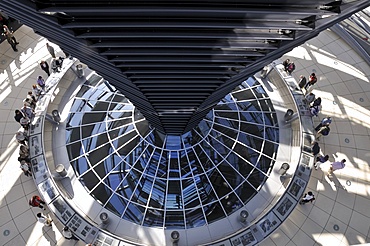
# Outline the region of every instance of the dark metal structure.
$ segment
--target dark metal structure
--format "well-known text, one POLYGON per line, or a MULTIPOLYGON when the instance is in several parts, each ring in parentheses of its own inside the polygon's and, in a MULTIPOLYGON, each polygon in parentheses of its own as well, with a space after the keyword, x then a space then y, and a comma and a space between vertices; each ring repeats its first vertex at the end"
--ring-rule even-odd
POLYGON ((370 5, 368 0, 339 1, 319 0, 253 0, 173 1, 113 1, 77 0, 73 1, 53 0, 0 0, 0 8, 61 47, 65 51, 78 58, 100 74, 128 97, 152 125, 163 133, 178 135, 186 132, 195 127, 216 104, 239 84, 273 60, 318 34, 322 30, 346 18, 352 14, 370 5))

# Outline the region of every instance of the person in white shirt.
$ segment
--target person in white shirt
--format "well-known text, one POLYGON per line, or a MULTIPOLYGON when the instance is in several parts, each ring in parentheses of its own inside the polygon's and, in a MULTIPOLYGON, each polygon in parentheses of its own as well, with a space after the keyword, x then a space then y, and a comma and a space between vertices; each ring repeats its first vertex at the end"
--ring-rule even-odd
POLYGON ((46 226, 51 226, 52 224, 52 222, 53 220, 44 215, 40 213, 39 213, 35 216, 37 216, 38 222, 42 223, 46 226))
POLYGON ((68 226, 65 226, 63 229, 62 233, 63 237, 69 240, 73 239, 74 240, 80 240, 75 236, 74 235, 74 234, 70 231, 68 226))
POLYGON ((305 194, 301 201, 299 202, 302 206, 302 204, 306 204, 306 203, 310 202, 312 203, 315 199, 315 198, 312 192, 310 190, 309 192, 305 194))

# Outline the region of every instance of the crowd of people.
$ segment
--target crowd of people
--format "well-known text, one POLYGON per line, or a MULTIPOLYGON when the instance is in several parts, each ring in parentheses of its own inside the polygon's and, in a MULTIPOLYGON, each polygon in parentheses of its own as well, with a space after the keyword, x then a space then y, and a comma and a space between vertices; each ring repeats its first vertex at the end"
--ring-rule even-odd
POLYGON ((19 155, 18 160, 20 163, 20 167, 26 176, 32 176, 30 159, 29 154, 28 138, 30 126, 31 121, 35 115, 35 109, 37 101, 42 94, 43 89, 38 85, 34 84, 31 92, 29 90, 23 102, 23 107, 15 110, 14 118, 16 122, 18 122, 22 128, 22 130, 19 130, 15 135, 15 137, 20 146, 19 147, 19 155))
MULTIPOLYGON (((19 155, 18 159, 21 169, 26 176, 33 176, 32 172, 30 158, 30 153, 28 141, 29 135, 30 125, 35 115, 35 109, 38 101, 46 91, 46 85, 45 80, 41 74, 37 78, 36 83, 32 85, 32 89, 27 94, 23 102, 23 107, 15 110, 15 114, 14 117, 15 121, 19 123, 22 129, 17 132, 15 136, 16 139, 19 144, 19 155)), ((53 58, 51 68, 53 72, 59 72, 62 67, 63 57, 56 58, 53 47, 48 44, 46 46, 53 58)), ((33 195, 28 202, 31 207, 39 208, 46 211, 45 201, 38 195, 33 195)), ((36 216, 38 221, 46 226, 52 226, 53 221, 46 213, 46 215, 40 212, 36 214, 36 216)), ((68 240, 79 240, 66 225, 61 234, 68 240)), ((50 69, 48 64, 46 61, 42 60, 39 65, 44 72, 50 77, 50 69)))
MULTIPOLYGON (((18 161, 20 162, 20 167, 26 176, 32 176, 32 171, 31 171, 29 154, 28 141, 28 135, 30 124, 32 120, 35 115, 35 110, 36 104, 38 100, 46 91, 46 87, 45 80, 41 74, 37 78, 36 83, 32 85, 32 89, 28 92, 23 102, 23 107, 15 110, 14 120, 20 124, 23 130, 19 130, 15 135, 17 142, 20 144, 18 161)), ((63 61, 63 57, 56 58, 54 48, 47 43, 46 47, 50 54, 53 58, 51 68, 53 72, 59 72, 61 69, 63 61)), ((50 69, 48 64, 46 61, 42 60, 39 65, 42 70, 50 77, 50 69)))
MULTIPOLYGON (((311 73, 308 77, 308 79, 303 75, 299 75, 298 87, 304 92, 305 100, 309 108, 309 113, 311 117, 318 117, 321 110, 321 105, 322 101, 320 97, 316 97, 314 93, 312 93, 313 86, 319 81, 315 73, 311 73)), ((314 167, 317 171, 321 164, 328 162, 330 158, 328 154, 321 154, 321 149, 319 145, 319 141, 321 136, 328 136, 330 132, 330 125, 332 122, 332 117, 324 117, 318 125, 314 128, 315 132, 315 141, 312 142, 311 148, 311 152, 314 156, 315 160, 314 167)), ((346 159, 342 159, 341 161, 335 161, 331 163, 327 174, 329 178, 332 176, 334 171, 339 170, 344 168, 345 166, 346 159)), ((290 76, 295 69, 295 65, 294 62, 287 58, 283 63, 283 68, 285 72, 290 76)), ((311 190, 310 192, 305 193, 300 201, 302 205, 315 200, 315 197, 311 190)))

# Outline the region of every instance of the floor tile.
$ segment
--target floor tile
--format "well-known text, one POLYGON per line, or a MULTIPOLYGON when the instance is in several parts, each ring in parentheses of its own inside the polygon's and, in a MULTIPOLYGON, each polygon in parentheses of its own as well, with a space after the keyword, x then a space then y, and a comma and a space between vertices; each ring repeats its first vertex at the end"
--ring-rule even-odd
POLYGON ((30 209, 29 209, 25 211, 25 212, 14 218, 14 221, 19 231, 22 232, 29 227, 33 227, 35 223, 36 219, 34 215, 30 209))
POLYGON ((4 244, 4 246, 12 246, 25 245, 26 243, 22 236, 20 235, 18 235, 11 240, 4 244))
POLYGON ((341 241, 342 240, 347 229, 347 225, 341 221, 333 217, 330 217, 330 218, 326 226, 325 225, 325 230, 335 236, 337 239, 341 241))
POLYGON ((359 213, 355 211, 353 211, 349 225, 350 227, 364 235, 366 235, 368 234, 370 225, 369 224, 369 218, 366 217, 359 213))
POLYGON ((20 185, 17 185, 13 186, 11 190, 6 194, 5 198, 8 204, 13 202, 19 199, 23 198, 24 194, 22 185, 18 184, 20 185))
POLYGON ((317 224, 323 228, 324 228, 327 222, 330 215, 321 209, 315 206, 314 206, 310 213, 308 217, 312 220, 317 224))
POLYGON ((343 239, 342 242, 347 244, 348 245, 356 245, 368 243, 368 241, 366 241, 366 236, 357 231, 350 227, 348 227, 345 234, 343 239))
POLYGON ((2 226, 12 220, 12 218, 9 212, 9 210, 8 206, 4 206, 0 208, 0 226, 2 226))
POLYGON ((12 217, 14 218, 19 216, 28 210, 29 210, 30 206, 29 207, 28 202, 26 198, 24 197, 21 198, 11 203, 8 203, 8 205, 9 211, 12 217))
POLYGON ((305 245, 312 245, 314 244, 314 240, 312 236, 313 235, 307 235, 303 230, 299 230, 292 239, 293 242, 297 245, 302 245, 302 243, 303 241, 305 245))

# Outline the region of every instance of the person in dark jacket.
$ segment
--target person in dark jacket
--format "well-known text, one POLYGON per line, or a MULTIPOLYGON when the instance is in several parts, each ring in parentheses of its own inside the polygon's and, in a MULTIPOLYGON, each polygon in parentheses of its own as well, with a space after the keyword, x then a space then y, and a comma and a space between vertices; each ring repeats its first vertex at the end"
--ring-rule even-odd
POLYGON ((320 106, 321 105, 321 101, 322 101, 320 97, 319 97, 315 99, 312 106, 320 106))
POLYGON ((40 63, 40 66, 43 71, 46 72, 48 76, 50 76, 49 67, 48 63, 47 62, 42 60, 40 63))
POLYGON ((300 75, 299 86, 301 89, 304 88, 305 84, 306 86, 307 81, 306 77, 302 75, 300 75))
POLYGON ((317 141, 315 141, 312 143, 312 147, 311 151, 314 156, 315 156, 320 153, 320 147, 317 141))
POLYGON ((284 69, 284 71, 287 71, 289 63, 290 63, 290 59, 286 59, 283 63, 284 69))
POLYGON ((20 110, 16 109, 15 112, 14 120, 15 119, 19 124, 20 122, 20 120, 25 116, 20 110))

